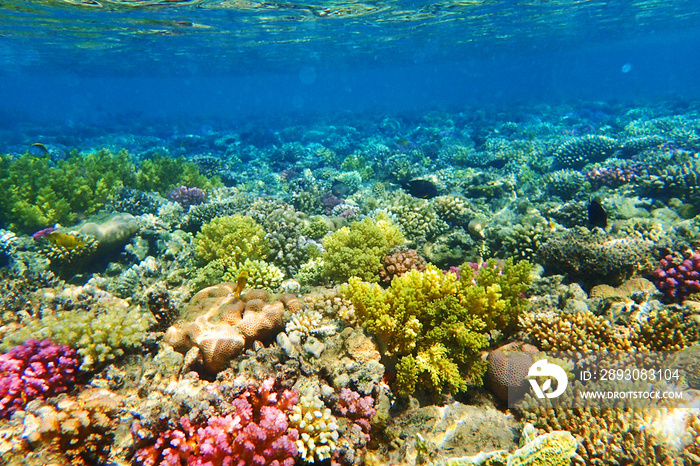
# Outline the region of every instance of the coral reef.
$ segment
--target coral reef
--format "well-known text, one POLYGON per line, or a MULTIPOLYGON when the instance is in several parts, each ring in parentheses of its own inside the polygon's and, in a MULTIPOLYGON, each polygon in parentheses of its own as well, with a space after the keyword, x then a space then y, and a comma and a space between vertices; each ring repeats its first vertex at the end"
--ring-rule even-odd
POLYGON ((54 345, 47 339, 41 341, 30 339, 0 356, 0 417, 8 417, 23 406, 29 400, 46 399, 53 396, 70 391, 74 388, 78 367, 80 363, 76 352, 66 345, 54 345))
POLYGON ((335 417, 331 414, 331 410, 325 407, 324 403, 315 393, 316 389, 311 388, 304 391, 301 395, 298 404, 293 405, 289 420, 290 425, 298 430, 299 438, 296 443, 300 459, 307 463, 321 462, 331 457, 335 450, 339 435, 335 417))

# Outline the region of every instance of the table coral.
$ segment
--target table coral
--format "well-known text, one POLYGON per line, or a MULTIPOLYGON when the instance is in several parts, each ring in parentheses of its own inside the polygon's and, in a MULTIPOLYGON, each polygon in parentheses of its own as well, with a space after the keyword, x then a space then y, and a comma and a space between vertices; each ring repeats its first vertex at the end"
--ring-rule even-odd
POLYGON ((490 260, 477 274, 471 267, 463 267, 460 280, 452 272, 447 274, 431 265, 423 272, 412 270, 402 277, 395 278, 387 290, 353 277, 343 289, 344 294, 353 304, 360 320, 377 338, 385 356, 397 359, 395 388, 399 394, 409 395, 420 385, 435 393, 445 390, 465 391, 469 382, 480 383, 485 367, 478 354, 487 343, 486 332, 496 329, 509 334, 517 325, 517 319, 523 309, 521 294, 529 284, 530 265, 525 261, 515 265, 507 261, 502 267, 490 260))
POLYGON ((167 330, 163 340, 180 352, 187 353, 186 366, 201 358, 206 369, 211 372, 219 372, 224 368, 228 361, 239 354, 248 343, 273 337, 283 328, 282 316, 285 311, 296 312, 303 304, 293 295, 283 295, 270 301, 270 295, 266 290, 254 289, 248 291, 239 297, 235 295, 237 287, 236 283, 223 283, 202 290, 193 297, 183 313, 185 320, 174 325, 167 330), (193 321, 186 320, 194 316, 193 321))
POLYGON ((80 361, 76 352, 66 345, 56 345, 47 339, 42 341, 30 339, 13 348, 8 352, 0 356, 0 417, 8 417, 17 410, 22 409, 27 401, 37 399, 45 399, 73 389, 80 361))
MULTIPOLYGON (((184 462, 193 466, 253 465, 264 466, 293 466, 298 452, 295 442, 299 439, 297 430, 290 427, 288 414, 296 405, 299 395, 294 391, 286 390, 280 393, 274 391, 274 379, 270 378, 262 382, 259 388, 251 387, 232 402, 235 411, 226 416, 211 416, 205 424, 194 423, 184 416, 180 419, 178 427, 161 432, 153 445, 139 449, 135 456, 137 463, 145 466, 180 466, 184 462)), ((137 421, 132 428, 132 432, 138 432, 139 426, 137 421)))

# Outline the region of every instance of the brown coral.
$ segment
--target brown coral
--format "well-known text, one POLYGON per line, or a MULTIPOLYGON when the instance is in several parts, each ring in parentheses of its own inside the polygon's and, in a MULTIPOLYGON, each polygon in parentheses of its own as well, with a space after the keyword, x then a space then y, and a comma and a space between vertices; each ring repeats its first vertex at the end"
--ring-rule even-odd
POLYGON ((393 279, 398 276, 402 276, 409 271, 414 269, 420 271, 425 271, 427 263, 424 258, 418 254, 415 249, 398 248, 384 257, 382 267, 379 272, 381 282, 386 285, 390 284, 393 279))
POLYGON ((491 390, 499 399, 506 401, 510 398, 517 398, 522 395, 527 387, 525 383, 529 368, 534 362, 534 355, 540 352, 535 346, 519 341, 514 341, 499 347, 488 354, 487 361, 488 366, 486 380, 491 390))
POLYGON ((283 328, 283 313, 290 308, 296 309, 299 305, 298 299, 286 296, 268 303, 270 296, 267 291, 255 289, 249 291, 240 297, 235 297, 236 285, 231 282, 206 288, 197 293, 186 307, 183 315, 194 320, 177 323, 170 327, 164 337, 163 341, 173 346, 178 352, 187 353, 186 366, 200 358, 209 372, 218 372, 224 369, 228 361, 238 355, 246 346, 256 340, 264 340, 272 337, 283 328))

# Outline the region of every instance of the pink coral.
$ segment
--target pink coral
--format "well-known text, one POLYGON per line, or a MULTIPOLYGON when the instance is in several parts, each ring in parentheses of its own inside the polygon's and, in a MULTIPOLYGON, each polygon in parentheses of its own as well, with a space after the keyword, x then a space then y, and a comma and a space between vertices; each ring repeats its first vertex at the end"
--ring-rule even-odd
POLYGON ((661 259, 659 268, 654 271, 652 280, 660 291, 662 291, 669 299, 681 301, 689 295, 700 292, 700 251, 694 251, 689 257, 682 261, 678 260, 670 254, 661 259))
POLYGON ((168 193, 168 199, 180 204, 185 208, 195 205, 202 204, 206 198, 206 194, 201 188, 181 186, 178 188, 174 189, 168 193))
POLYGON ((383 265, 379 272, 381 282, 388 286, 395 277, 404 275, 411 270, 425 271, 427 263, 423 257, 419 255, 415 249, 398 248, 383 258, 383 265))
POLYGON ((0 356, 0 417, 8 417, 16 411, 22 408, 27 401, 38 399, 45 399, 52 396, 70 391, 73 387, 80 362, 77 353, 66 345, 54 345, 48 339, 41 341, 30 339, 0 356))
POLYGON ((370 422, 371 418, 377 413, 374 407, 374 399, 370 396, 363 397, 358 393, 347 388, 342 388, 339 395, 337 410, 345 417, 353 421, 355 425, 359 426, 364 435, 366 442, 370 439, 369 433, 371 429, 370 422))
POLYGON ((297 429, 289 428, 288 414, 298 401, 298 392, 287 390, 281 393, 274 392, 274 379, 270 379, 264 381, 258 389, 251 387, 233 401, 234 413, 224 416, 214 416, 208 419, 206 424, 196 428, 186 417, 180 419, 178 428, 168 430, 160 434, 154 445, 139 449, 136 453, 136 461, 145 466, 179 466, 183 464, 190 466, 293 466, 297 454, 296 441, 299 437, 297 429))

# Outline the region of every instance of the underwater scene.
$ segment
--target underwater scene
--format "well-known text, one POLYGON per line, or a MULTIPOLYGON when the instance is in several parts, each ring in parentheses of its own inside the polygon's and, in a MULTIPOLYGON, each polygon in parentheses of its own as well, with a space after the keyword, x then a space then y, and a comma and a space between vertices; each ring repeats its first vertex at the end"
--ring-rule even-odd
POLYGON ((10 0, 0 2, 0 465, 155 466, 574 466, 700 466, 700 2, 687 0, 10 0))

